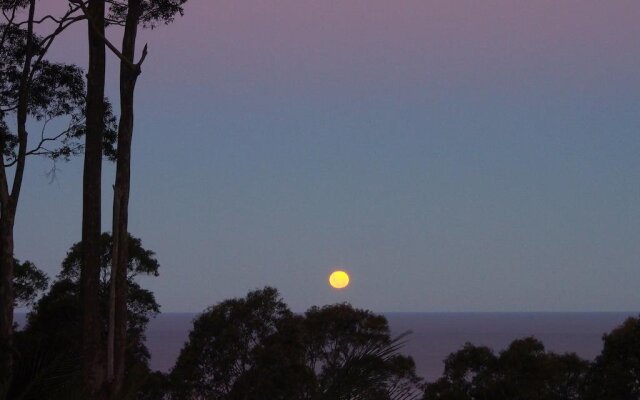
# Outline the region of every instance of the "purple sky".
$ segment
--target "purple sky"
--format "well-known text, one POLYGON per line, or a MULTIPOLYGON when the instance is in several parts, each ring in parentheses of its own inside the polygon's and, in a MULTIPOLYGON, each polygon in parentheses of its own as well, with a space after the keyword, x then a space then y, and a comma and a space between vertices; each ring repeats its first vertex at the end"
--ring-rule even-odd
MULTIPOLYGON (((640 78, 640 4, 636 1, 307 1, 293 0, 257 2, 189 0, 184 17, 141 36, 151 49, 138 85, 130 230, 158 254, 162 276, 144 282, 155 291, 164 311, 196 311, 221 300, 267 284, 278 287, 294 310, 343 300, 378 311, 632 311, 640 308, 640 78), (342 266, 352 274, 352 287, 339 293, 328 289, 326 279, 333 266, 342 266)), ((54 276, 68 247, 80 237, 81 161, 60 165, 57 181, 49 186, 44 175, 50 165, 42 160, 31 164, 17 223, 17 252, 54 276)), ((53 49, 55 59, 87 64, 84 26, 68 33, 53 49)), ((110 229, 112 166, 105 169, 105 231, 110 229)), ((117 64, 111 55, 108 92, 117 98, 117 64)))

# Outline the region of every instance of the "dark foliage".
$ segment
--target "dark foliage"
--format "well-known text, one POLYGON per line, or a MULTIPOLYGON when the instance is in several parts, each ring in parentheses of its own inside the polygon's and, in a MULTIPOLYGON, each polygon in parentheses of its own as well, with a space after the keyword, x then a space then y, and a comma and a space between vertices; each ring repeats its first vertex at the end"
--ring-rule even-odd
POLYGON ((321 307, 313 307, 305 313, 303 323, 305 335, 306 364, 315 374, 317 381, 316 393, 323 399, 386 399, 405 398, 415 392, 420 380, 414 374, 415 367, 412 358, 399 355, 397 351, 402 346, 404 335, 392 340, 387 320, 383 316, 374 314, 369 311, 356 309, 347 303, 321 307))
POLYGON ((29 1, 30 0, 0 0, 0 10, 10 10, 18 8, 24 8, 28 5, 29 1))
MULTIPOLYGON (((44 55, 45 49, 41 46, 44 42, 42 37, 32 35, 32 41, 36 47, 34 61, 32 66, 28 105, 28 114, 33 120, 41 122, 41 131, 32 135, 32 143, 28 150, 28 155, 46 156, 54 160, 69 160, 72 156, 80 154, 83 150, 81 139, 85 133, 85 86, 83 70, 76 66, 62 63, 53 63, 39 57, 44 55), (66 126, 61 129, 57 123, 56 129, 50 128, 50 122, 62 118, 66 117, 66 126)), ((0 137, 4 138, 2 145, 5 164, 12 165, 16 160, 17 135, 11 131, 5 120, 17 110, 20 84, 28 35, 27 31, 13 24, 0 24, 0 35, 3 39, 0 49, 0 122, 0 137)), ((104 154, 111 160, 115 160, 115 144, 117 133, 117 120, 109 102, 105 99, 105 119, 104 154)))
MULTIPOLYGON (((11 390, 12 395, 39 398, 46 392, 49 399, 67 399, 79 394, 81 374, 80 372, 81 308, 79 293, 80 245, 76 243, 70 250, 62 264, 62 270, 48 292, 36 304, 29 316, 26 328, 16 334, 16 346, 18 350, 16 372, 11 390)), ((127 383, 129 390, 136 391, 145 381, 148 370, 149 353, 144 343, 145 338, 144 333, 149 320, 159 312, 159 307, 152 292, 142 288, 134 279, 139 275, 158 276, 159 265, 152 251, 144 249, 139 239, 130 237, 130 261, 128 266, 130 290, 128 301, 129 320, 128 331, 129 342, 127 352, 131 378, 127 383)), ((103 335, 106 336, 109 275, 111 259, 111 236, 103 233, 102 238, 101 278, 99 295, 102 313, 103 335)))
POLYGON ((604 347, 601 355, 597 357, 591 368, 589 375, 587 392, 585 398, 589 400, 607 399, 612 400, 633 400, 640 399, 640 318, 630 318, 610 333, 603 336, 604 347))
POLYGON ((506 350, 496 356, 490 349, 467 344, 460 350, 448 356, 443 377, 434 382, 427 384, 423 400, 482 400, 486 399, 523 400, 535 399, 556 400, 640 400, 640 318, 630 318, 610 333, 603 336, 604 347, 601 354, 591 363, 581 359, 576 354, 557 354, 545 351, 543 344, 534 338, 528 338, 514 341, 506 350))
POLYGON ((411 359, 397 353, 401 343, 391 338, 386 318, 344 304, 311 309, 303 316, 292 315, 273 287, 248 293, 247 298, 228 300, 208 309, 194 321, 194 326, 175 366, 170 375, 170 390, 167 396, 172 399, 314 399, 323 400, 358 399, 385 400, 410 398, 418 392, 420 381, 415 375, 415 366, 411 359))
POLYGON ((181 352, 175 367, 171 374, 175 398, 184 398, 213 399, 232 398, 239 389, 237 383, 245 380, 245 374, 257 366, 256 353, 262 352, 263 343, 277 332, 280 324, 292 315, 287 306, 283 303, 275 289, 267 288, 262 291, 255 291, 248 294, 246 298, 227 300, 207 310, 195 320, 187 343, 181 352))
POLYGON ((450 355, 445 361, 444 376, 435 382, 427 385, 424 400, 479 400, 483 399, 526 400, 544 399, 549 400, 574 400, 582 399, 581 395, 589 363, 572 354, 559 355, 551 352, 546 352, 542 343, 534 338, 526 338, 515 341, 497 357, 489 348, 467 344, 459 351, 450 355))
MULTIPOLYGON (((176 15, 183 15, 183 6, 187 0, 143 0, 141 5, 142 9, 140 20, 144 27, 153 28, 159 23, 166 24, 171 23, 174 19, 176 15)), ((110 0, 109 21, 115 24, 123 24, 128 10, 128 2, 125 0, 110 0)))
MULTIPOLYGON (((151 373, 147 367, 148 353, 144 345, 144 331, 151 316, 159 311, 152 293, 140 288, 133 279, 140 274, 157 275, 158 265, 152 252, 143 248, 139 239, 131 238, 131 260, 129 264, 129 279, 134 286, 129 301, 130 324, 129 367, 124 392, 140 400, 176 400, 180 399, 247 400, 382 400, 414 398, 421 385, 412 359, 398 354, 403 337, 392 339, 384 317, 343 304, 311 308, 303 315, 293 315, 273 287, 251 292, 244 298, 227 300, 208 309, 197 318, 176 364, 170 374, 151 373)), ((546 351, 543 344, 534 338, 518 339, 498 355, 486 347, 469 344, 446 358, 443 377, 425 386, 423 400, 637 400, 640 396, 640 318, 631 318, 603 337, 604 349, 592 364, 573 354, 558 354, 546 351)), ((62 399, 81 398, 80 347, 80 305, 78 300, 79 246, 75 244, 65 258, 61 272, 47 294, 38 301, 28 320, 28 327, 16 335, 17 363, 11 395, 26 399, 37 398, 62 399)), ((16 283, 22 301, 31 303, 47 284, 47 277, 30 262, 17 263, 16 283)), ((104 325, 106 330, 106 306, 110 258, 110 235, 104 234, 103 241, 101 292, 104 325)))
POLYGON ((28 261, 21 263, 17 260, 15 260, 14 283, 14 293, 16 306, 32 306, 40 294, 47 289, 49 278, 44 272, 40 270, 32 263, 28 261))

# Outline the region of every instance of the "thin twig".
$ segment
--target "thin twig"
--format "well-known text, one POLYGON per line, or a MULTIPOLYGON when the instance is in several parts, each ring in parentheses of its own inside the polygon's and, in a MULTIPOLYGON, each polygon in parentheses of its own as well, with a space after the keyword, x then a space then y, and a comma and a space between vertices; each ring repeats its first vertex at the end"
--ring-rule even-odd
POLYGON ((61 17, 57 28, 49 35, 42 39, 38 46, 42 48, 39 56, 33 64, 32 70, 29 77, 30 81, 33 81, 33 78, 38 66, 42 61, 56 37, 63 32, 67 28, 74 23, 86 18, 83 16, 77 16, 70 18, 74 13, 80 9, 79 7, 73 7, 69 6, 69 10, 61 17))

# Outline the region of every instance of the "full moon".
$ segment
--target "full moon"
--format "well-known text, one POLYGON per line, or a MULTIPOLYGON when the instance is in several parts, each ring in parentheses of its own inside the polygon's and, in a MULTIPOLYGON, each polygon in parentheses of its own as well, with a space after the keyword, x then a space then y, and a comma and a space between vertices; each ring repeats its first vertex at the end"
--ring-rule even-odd
POLYGON ((337 289, 341 289, 346 288, 349 284, 350 279, 348 274, 344 271, 340 270, 335 270, 337 271, 332 272, 329 278, 329 282, 332 287, 337 289))

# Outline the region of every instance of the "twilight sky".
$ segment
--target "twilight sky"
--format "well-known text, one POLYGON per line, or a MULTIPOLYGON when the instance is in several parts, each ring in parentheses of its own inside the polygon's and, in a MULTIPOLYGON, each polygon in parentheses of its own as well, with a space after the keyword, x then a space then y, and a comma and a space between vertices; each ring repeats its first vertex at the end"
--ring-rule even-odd
MULTIPOLYGON (((268 284, 277 287, 294 310, 341 301, 379 311, 637 311, 640 307, 640 25, 640 2, 635 0, 437 1, 330 0, 188 1, 184 17, 169 26, 143 33, 140 43, 149 42, 150 52, 137 87, 130 230, 157 253, 162 275, 143 282, 155 292, 164 311, 198 311, 221 300, 268 284), (352 274, 352 284, 346 291, 332 291, 325 281, 333 266, 342 266, 352 274)), ((51 165, 46 160, 30 163, 16 225, 16 255, 55 275, 68 247, 80 239, 81 159, 58 166, 57 180, 50 185, 45 174, 51 165)), ((85 26, 80 26, 65 35, 53 50, 53 58, 86 65, 85 26)), ((103 230, 110 230, 112 166, 105 166, 103 230)), ((110 54, 109 97, 117 99, 117 64, 110 54)))

